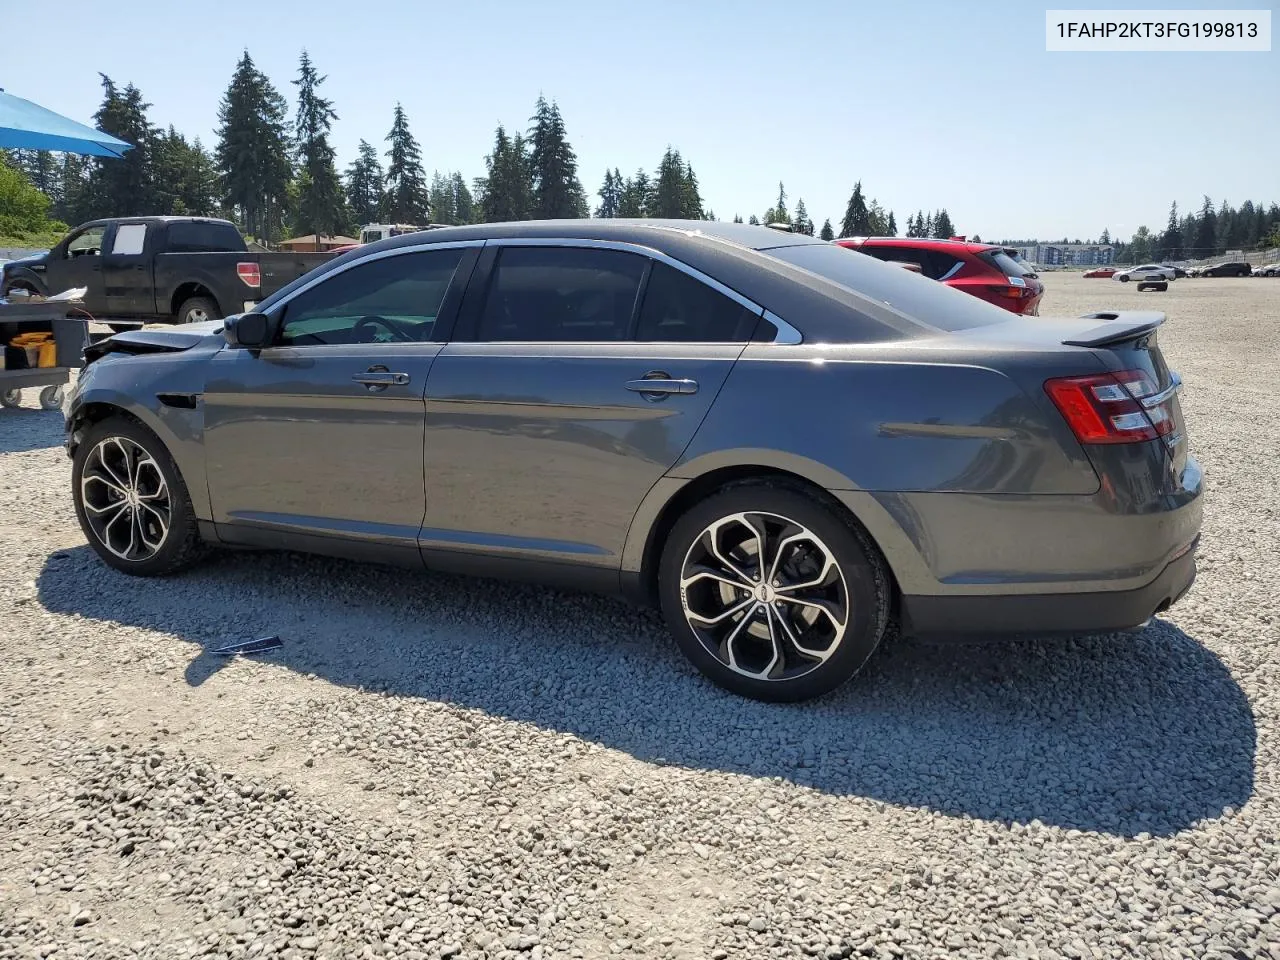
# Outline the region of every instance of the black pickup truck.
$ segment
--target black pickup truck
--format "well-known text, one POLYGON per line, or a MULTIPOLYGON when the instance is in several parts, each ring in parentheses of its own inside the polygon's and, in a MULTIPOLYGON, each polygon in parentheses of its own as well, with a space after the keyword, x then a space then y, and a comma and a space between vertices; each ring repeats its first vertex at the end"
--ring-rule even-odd
POLYGON ((121 329, 143 322, 194 322, 239 313, 333 256, 328 253, 251 253, 237 228, 226 220, 184 217, 140 217, 96 220, 77 227, 47 253, 7 262, 0 269, 0 297, 18 288, 46 296, 85 286, 85 309, 96 318, 121 329))

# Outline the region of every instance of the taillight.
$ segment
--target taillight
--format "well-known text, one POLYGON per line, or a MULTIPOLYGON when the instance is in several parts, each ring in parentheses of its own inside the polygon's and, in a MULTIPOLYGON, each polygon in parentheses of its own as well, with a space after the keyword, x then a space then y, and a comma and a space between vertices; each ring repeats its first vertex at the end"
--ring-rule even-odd
POLYGON ((1175 428, 1170 403, 1180 383, 1175 375, 1173 385, 1161 392, 1143 370, 1128 370, 1112 374, 1050 379, 1044 384, 1046 392, 1067 421, 1077 439, 1083 444, 1116 444, 1148 441, 1169 434, 1175 428))
POLYGON ((997 295, 1007 297, 1013 299, 1021 299, 1031 296, 1032 292, 1029 288, 1009 285, 997 284, 991 288, 997 295))
POLYGON ((238 277, 249 287, 256 289, 261 287, 261 276, 259 263, 254 262, 238 262, 236 268, 238 277))

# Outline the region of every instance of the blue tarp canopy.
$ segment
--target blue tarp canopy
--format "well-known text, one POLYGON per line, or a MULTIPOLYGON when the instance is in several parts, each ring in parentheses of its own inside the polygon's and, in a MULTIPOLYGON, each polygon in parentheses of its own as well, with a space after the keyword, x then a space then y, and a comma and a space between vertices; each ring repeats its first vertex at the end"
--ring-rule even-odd
POLYGON ((49 150, 93 156, 121 158, 132 145, 107 134, 69 119, 24 99, 0 91, 0 148, 49 150))

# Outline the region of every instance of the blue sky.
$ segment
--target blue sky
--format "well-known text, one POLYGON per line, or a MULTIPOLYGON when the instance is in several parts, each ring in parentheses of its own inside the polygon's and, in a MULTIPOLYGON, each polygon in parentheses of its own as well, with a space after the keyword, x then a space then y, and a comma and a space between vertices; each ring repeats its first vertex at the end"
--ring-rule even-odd
MULTIPOLYGON (((383 149, 395 100, 403 102, 428 168, 479 176, 497 124, 525 128, 539 92, 559 101, 592 203, 606 167, 653 169, 669 143, 694 165, 706 201, 720 219, 765 211, 784 180, 792 206, 802 196, 812 219, 839 221, 856 179, 903 223, 916 208, 947 207, 959 231, 994 238, 1129 235, 1137 225, 1162 226, 1171 200, 1198 207, 1206 191, 1218 201, 1280 200, 1280 53, 1047 53, 1043 3, 810 0, 786 4, 756 0, 648 0, 641 4, 557 0, 448 3, 431 0, 182 3, 133 0, 124 5, 71 0, 59 6, 51 42, 6 43, 0 63, 0 87, 76 119, 87 121, 101 99, 98 71, 143 90, 153 122, 214 143, 217 104, 244 47, 292 102, 299 51, 307 47, 340 114, 333 135, 341 166, 349 163, 361 137, 383 149)), ((1119 7, 1272 8, 1272 2, 1131 3, 1119 7)))

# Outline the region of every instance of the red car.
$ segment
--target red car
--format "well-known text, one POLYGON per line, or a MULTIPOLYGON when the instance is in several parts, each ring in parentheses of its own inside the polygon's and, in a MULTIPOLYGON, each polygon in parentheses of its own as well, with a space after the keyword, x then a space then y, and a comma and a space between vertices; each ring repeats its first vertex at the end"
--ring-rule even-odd
POLYGON ((1089 278, 1111 278, 1117 272, 1117 268, 1113 266, 1105 266, 1092 269, 1084 273, 1082 277, 1089 278))
POLYGON ((962 240, 884 237, 853 237, 833 241, 838 245, 890 262, 918 265, 920 273, 1020 315, 1037 316, 1044 286, 1029 264, 1019 259, 1014 250, 996 245, 962 240))

